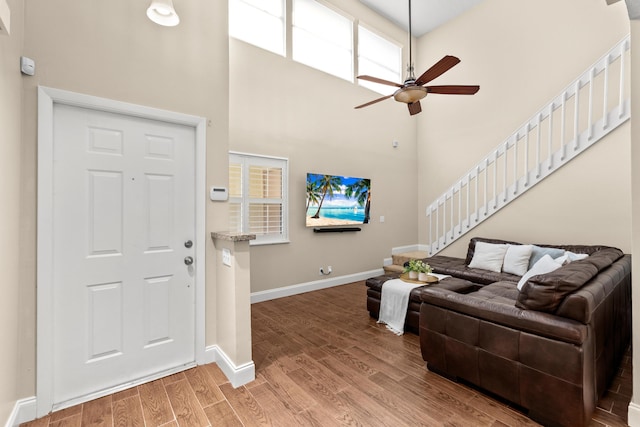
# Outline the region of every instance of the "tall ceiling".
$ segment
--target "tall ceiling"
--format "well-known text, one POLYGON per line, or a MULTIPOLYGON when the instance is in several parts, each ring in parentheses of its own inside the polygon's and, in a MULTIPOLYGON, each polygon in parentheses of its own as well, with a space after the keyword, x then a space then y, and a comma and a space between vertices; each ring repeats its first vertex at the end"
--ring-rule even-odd
MULTIPOLYGON (((434 29, 468 10, 483 0, 412 0, 411 10, 412 14, 412 32, 414 36, 419 37, 434 29)), ((361 0, 359 1, 402 28, 408 30, 408 0, 361 0)))

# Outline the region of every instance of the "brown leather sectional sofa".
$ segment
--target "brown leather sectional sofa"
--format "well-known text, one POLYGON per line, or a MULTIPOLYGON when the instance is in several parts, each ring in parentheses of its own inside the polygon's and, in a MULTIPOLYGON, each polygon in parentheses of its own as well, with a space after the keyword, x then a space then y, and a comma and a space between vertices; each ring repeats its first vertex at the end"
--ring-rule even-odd
MULTIPOLYGON (((616 373, 618 365, 630 342, 631 330, 631 255, 625 255, 618 249, 604 246, 538 245, 589 254, 587 258, 567 264, 550 273, 531 277, 518 292, 516 285, 521 276, 469 268, 477 242, 519 244, 495 239, 473 238, 470 242, 466 259, 438 256, 425 259, 437 273, 452 275, 437 285, 418 288, 412 292, 406 322, 407 329, 419 329, 422 356, 430 370, 457 380, 464 380, 516 404, 525 410, 531 418, 547 426, 583 426, 588 424, 597 403, 616 373)), ((368 279, 367 306, 372 316, 377 318, 381 285, 393 275, 368 279)))

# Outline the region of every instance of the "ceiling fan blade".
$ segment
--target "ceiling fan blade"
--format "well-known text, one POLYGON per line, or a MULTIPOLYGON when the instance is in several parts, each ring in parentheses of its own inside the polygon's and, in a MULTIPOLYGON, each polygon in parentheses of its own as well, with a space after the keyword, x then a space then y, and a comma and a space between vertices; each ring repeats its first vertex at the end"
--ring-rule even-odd
POLYGON ((376 103, 387 99, 393 96, 393 94, 386 96, 374 100, 358 106, 354 107, 356 109, 362 108, 376 103))
POLYGON ((410 115, 414 115, 419 113, 422 111, 420 101, 416 101, 413 103, 408 104, 407 103, 410 114, 410 115))
POLYGON ((382 79, 376 77, 365 75, 361 75, 356 77, 359 79, 365 80, 381 84, 402 88, 403 86, 404 85, 400 84, 382 79))
POLYGON ((426 86, 428 93, 441 94, 471 95, 477 93, 480 87, 477 85, 444 85, 440 86, 426 86))
POLYGON ((434 79, 438 77, 459 63, 461 61, 456 56, 447 55, 422 74, 415 82, 418 85, 423 85, 434 79))

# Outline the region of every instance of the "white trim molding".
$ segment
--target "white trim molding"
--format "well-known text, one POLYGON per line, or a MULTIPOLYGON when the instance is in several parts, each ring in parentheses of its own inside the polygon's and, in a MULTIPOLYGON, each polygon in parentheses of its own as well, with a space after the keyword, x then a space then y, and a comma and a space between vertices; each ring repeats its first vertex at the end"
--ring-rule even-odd
POLYGON ((255 366, 253 361, 237 366, 236 366, 220 347, 215 345, 206 347, 206 354, 205 359, 206 363, 216 363, 230 382, 233 387, 236 388, 255 380, 255 366))
POLYGON ((251 293, 251 304, 262 302, 322 289, 338 286, 383 274, 384 270, 381 268, 364 272, 341 276, 333 278, 315 281, 268 290, 255 292, 251 293))
POLYGON ((16 402, 12 411, 4 427, 18 427, 20 424, 34 420, 36 417, 36 397, 34 396, 32 397, 24 398, 17 401, 16 402))
POLYGON ((640 427, 640 405, 632 401, 629 405, 628 408, 628 418, 627 422, 630 427, 640 427))

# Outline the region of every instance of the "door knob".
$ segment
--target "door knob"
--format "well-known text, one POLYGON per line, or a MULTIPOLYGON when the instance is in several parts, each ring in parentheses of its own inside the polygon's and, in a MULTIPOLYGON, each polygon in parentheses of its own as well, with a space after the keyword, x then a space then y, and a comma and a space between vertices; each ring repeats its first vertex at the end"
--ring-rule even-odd
POLYGON ((190 256, 188 256, 184 258, 184 263, 187 265, 192 265, 194 261, 194 259, 190 256))

